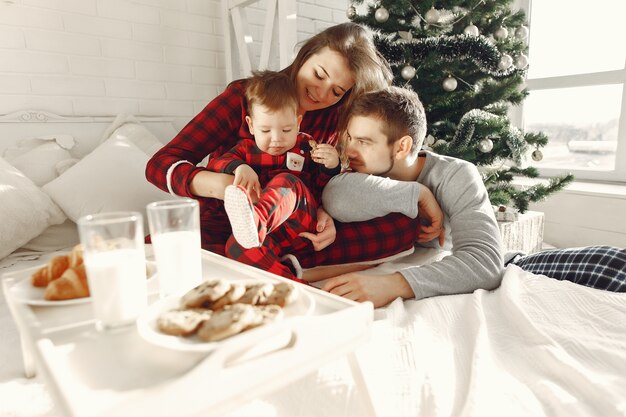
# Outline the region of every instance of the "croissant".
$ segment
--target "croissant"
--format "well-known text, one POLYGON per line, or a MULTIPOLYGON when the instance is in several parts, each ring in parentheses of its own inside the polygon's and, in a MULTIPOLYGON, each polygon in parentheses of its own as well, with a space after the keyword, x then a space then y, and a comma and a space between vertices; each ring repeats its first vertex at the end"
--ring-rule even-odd
POLYGON ((90 294, 86 274, 85 267, 82 263, 75 267, 67 269, 59 278, 49 283, 44 293, 44 299, 49 300, 64 300, 84 297, 88 297, 90 294))
POLYGON ((69 267, 71 268, 76 267, 83 263, 83 249, 81 244, 77 244, 79 245, 74 246, 70 253, 68 255, 69 263, 69 267))
POLYGON ((37 271, 32 276, 32 285, 36 287, 45 287, 52 281, 58 279, 69 266, 70 262, 69 257, 65 255, 57 256, 51 259, 48 264, 37 271))

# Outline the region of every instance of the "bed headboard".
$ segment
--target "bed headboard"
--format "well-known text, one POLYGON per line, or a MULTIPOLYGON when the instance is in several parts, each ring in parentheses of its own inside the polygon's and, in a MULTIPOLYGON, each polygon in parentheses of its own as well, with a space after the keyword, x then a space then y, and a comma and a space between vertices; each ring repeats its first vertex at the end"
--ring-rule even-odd
MULTIPOLYGON (((0 116, 0 156, 7 147, 15 146, 20 139, 35 137, 42 135, 67 134, 72 135, 76 141, 74 151, 77 156, 82 157, 95 149, 102 139, 103 134, 116 118, 112 116, 63 116, 40 110, 24 110, 0 116)), ((140 122, 163 143, 169 142, 178 132, 171 118, 161 117, 134 116, 140 122)))

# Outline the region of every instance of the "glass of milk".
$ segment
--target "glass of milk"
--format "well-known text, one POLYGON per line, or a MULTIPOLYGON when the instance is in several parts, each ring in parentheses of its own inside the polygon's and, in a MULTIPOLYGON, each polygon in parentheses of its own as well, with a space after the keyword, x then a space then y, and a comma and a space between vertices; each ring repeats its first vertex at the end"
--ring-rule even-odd
POLYGON ((157 267, 157 274, 161 298, 177 293, 184 292, 202 283, 202 269, 199 206, 197 201, 189 198, 182 199, 154 202, 147 205, 147 213, 152 245, 157 267))
POLYGON ((147 285, 142 214, 135 212, 112 212, 83 216, 77 221, 80 239, 84 251, 83 255, 97 328, 103 330, 132 324, 144 310, 147 304, 147 285))

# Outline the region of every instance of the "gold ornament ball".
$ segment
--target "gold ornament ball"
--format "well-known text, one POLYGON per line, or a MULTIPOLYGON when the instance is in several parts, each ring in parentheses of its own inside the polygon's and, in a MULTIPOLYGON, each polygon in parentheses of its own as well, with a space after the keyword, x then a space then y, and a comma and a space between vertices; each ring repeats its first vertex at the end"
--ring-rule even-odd
POLYGON ((515 60, 515 64, 516 68, 521 69, 525 69, 528 65, 528 58, 526 55, 522 54, 520 54, 515 60))
POLYGON ((543 158, 543 154, 540 150, 536 149, 538 150, 533 151, 531 155, 531 156, 533 160, 538 162, 542 160, 543 158))
POLYGON ((515 34, 516 38, 520 39, 521 40, 525 40, 527 39, 529 34, 529 30, 527 26, 522 25, 516 29, 515 34))
POLYGON ((346 12, 346 16, 350 19, 353 19, 357 14, 356 8, 354 6, 350 6, 347 10, 346 12))
POLYGON ((493 34, 496 39, 504 39, 508 37, 508 31, 504 26, 500 26, 493 34))
POLYGON ((498 66, 499 70, 506 70, 513 64, 513 60, 511 56, 507 54, 503 54, 500 59, 498 66))
POLYGON ((412 66, 410 65, 406 65, 406 66, 402 68, 401 73, 402 78, 408 81, 414 78, 416 74, 416 69, 412 66))
POLYGON ((479 35, 479 31, 478 27, 473 24, 471 24, 466 27, 465 28, 463 32, 464 34, 472 36, 477 36, 479 35))
POLYGON ((487 138, 480 140, 479 145, 478 143, 478 148, 482 153, 486 153, 490 152, 493 148, 493 143, 491 139, 487 138))
POLYGON ((389 18, 389 13, 387 9, 383 7, 381 7, 375 11, 375 16, 374 16, 377 22, 382 23, 386 22, 389 18))
POLYGON ((444 90, 448 92, 454 91, 457 87, 458 84, 456 79, 452 76, 448 76, 443 82, 442 85, 444 90))
POLYGON ((435 24, 439 22, 440 16, 438 9, 437 11, 434 7, 430 7, 432 8, 428 10, 425 15, 425 19, 428 24, 435 24))

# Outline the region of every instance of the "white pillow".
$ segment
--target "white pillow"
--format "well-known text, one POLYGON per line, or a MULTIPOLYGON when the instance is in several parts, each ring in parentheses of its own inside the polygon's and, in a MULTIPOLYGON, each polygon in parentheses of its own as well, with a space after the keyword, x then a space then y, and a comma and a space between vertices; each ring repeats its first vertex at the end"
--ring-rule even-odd
POLYGON ((56 179, 45 185, 43 189, 63 210, 70 219, 75 222, 83 215, 114 211, 135 211, 142 212, 146 221, 145 208, 149 202, 177 198, 157 188, 145 179, 145 168, 149 158, 146 154, 125 137, 116 137, 107 140, 56 179))
POLYGON ((22 249, 39 252, 51 252, 74 246, 79 243, 79 239, 77 225, 68 218, 66 221, 60 224, 53 225, 49 227, 36 237, 22 246, 22 249))
POLYGON ((56 166, 59 162, 66 161, 72 158, 71 154, 54 141, 47 141, 13 159, 6 160, 23 173, 37 185, 41 186, 49 182, 58 177, 56 166))
POLYGON ((16 158, 24 154, 45 143, 52 142, 56 142, 62 149, 70 150, 75 146, 76 142, 72 135, 64 134, 52 134, 50 135, 39 135, 35 137, 31 137, 23 138, 17 141, 16 145, 6 148, 2 156, 11 163, 16 158))
POLYGON ((5 149, 3 155, 5 160, 22 172, 37 185, 41 186, 54 179, 59 175, 55 165, 72 157, 69 151, 74 147, 75 143, 73 136, 65 134, 55 134, 53 135, 42 135, 35 137, 26 138, 19 140, 15 146, 5 149))
POLYGON ((0 260, 39 234, 51 225, 62 223, 66 218, 57 205, 28 178, 0 156, 0 260))
POLYGON ((126 122, 112 132, 107 140, 116 139, 127 139, 135 145, 150 157, 156 153, 164 144, 159 141, 146 127, 138 123, 126 122))

